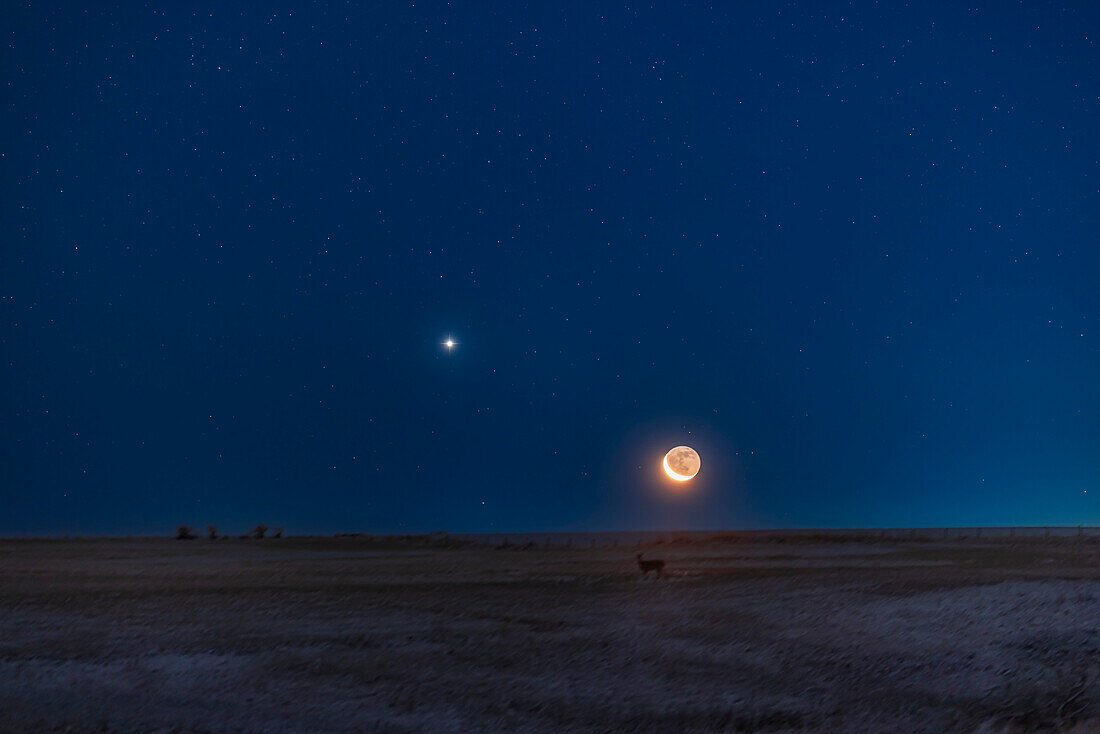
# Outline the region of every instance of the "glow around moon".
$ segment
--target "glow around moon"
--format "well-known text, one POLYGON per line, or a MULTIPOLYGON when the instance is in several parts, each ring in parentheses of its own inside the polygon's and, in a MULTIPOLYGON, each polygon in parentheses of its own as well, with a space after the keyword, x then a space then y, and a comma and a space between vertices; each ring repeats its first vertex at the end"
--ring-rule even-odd
POLYGON ((686 446, 678 446, 668 451, 663 460, 663 468, 667 475, 675 481, 684 482, 690 480, 699 472, 701 465, 700 455, 693 448, 686 446))

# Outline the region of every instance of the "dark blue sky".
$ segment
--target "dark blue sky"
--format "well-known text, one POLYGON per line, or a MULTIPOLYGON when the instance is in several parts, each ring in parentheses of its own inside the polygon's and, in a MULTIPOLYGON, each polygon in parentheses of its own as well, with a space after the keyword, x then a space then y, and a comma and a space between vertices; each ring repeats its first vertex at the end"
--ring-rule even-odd
POLYGON ((924 3, 818 4, 509 4, 320 4, 271 10, 270 4, 103 6, 7 4, 2 16, 0 148, 0 534, 164 532, 180 521, 242 530, 261 520, 299 531, 1100 523, 1100 12, 1093 3, 924 3), (658 475, 662 452, 683 442, 699 448, 704 465, 689 494, 671 495, 658 475), (460 342, 450 354, 439 345, 448 334, 460 342))

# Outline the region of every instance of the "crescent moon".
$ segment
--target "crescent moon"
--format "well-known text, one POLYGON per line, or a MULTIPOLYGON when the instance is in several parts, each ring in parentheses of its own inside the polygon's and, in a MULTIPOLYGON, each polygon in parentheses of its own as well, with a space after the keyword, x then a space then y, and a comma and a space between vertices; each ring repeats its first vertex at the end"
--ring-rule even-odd
POLYGON ((663 468, 667 475, 674 480, 682 482, 687 481, 693 478, 693 476, 683 475, 675 472, 668 464, 667 455, 663 459, 663 468))

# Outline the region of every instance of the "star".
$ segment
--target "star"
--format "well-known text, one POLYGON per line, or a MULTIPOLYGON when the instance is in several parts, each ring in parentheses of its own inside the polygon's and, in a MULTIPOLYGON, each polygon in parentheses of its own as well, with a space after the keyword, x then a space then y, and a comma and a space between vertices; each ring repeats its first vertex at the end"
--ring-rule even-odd
POLYGON ((457 342, 452 338, 448 336, 445 341, 442 342, 442 344, 448 352, 452 351, 457 346, 457 342))

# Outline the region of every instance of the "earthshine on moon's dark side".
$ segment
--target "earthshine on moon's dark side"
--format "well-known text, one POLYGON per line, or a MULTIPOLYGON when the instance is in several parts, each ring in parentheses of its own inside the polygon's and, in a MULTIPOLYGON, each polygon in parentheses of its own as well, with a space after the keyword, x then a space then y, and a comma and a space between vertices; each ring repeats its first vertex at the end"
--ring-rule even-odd
POLYGON ((701 461, 699 454, 689 446, 678 446, 669 450, 664 457, 663 466, 665 471, 668 476, 678 482, 685 482, 692 479, 700 471, 701 461))

